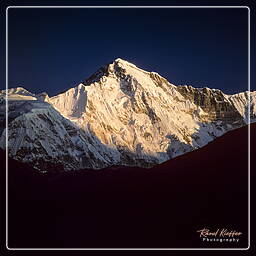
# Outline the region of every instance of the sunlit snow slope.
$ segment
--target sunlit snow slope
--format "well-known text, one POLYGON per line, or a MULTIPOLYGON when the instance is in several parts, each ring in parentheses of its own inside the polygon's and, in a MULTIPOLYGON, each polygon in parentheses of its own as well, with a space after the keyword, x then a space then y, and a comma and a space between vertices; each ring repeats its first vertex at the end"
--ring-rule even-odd
MULTIPOLYGON (((101 68, 94 74, 76 87, 51 98, 45 93, 36 96, 22 88, 9 89, 7 93, 9 97, 9 152, 13 158, 36 165, 38 169, 45 171, 52 170, 58 170, 57 166, 67 170, 71 169, 92 168, 96 169, 112 165, 151 166, 206 145, 210 141, 230 130, 248 124, 248 110, 252 121, 256 120, 256 92, 246 92, 228 96, 219 90, 206 88, 194 88, 190 86, 175 86, 155 72, 147 72, 122 59, 116 59, 115 61, 101 68)), ((4 120, 5 90, 0 93, 2 121, 4 120)), ((1 147, 5 148, 5 132, 3 132, 0 142, 1 147)))

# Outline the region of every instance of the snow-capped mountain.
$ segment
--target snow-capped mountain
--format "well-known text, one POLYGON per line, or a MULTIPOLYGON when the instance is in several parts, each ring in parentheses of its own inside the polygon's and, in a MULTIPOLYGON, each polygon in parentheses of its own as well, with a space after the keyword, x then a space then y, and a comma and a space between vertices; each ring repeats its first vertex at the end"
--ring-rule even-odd
MULTIPOLYGON (((101 68, 94 74, 76 87, 53 97, 49 97, 46 92, 39 95, 32 94, 21 87, 0 92, 0 110, 2 118, 2 129, 5 116, 5 98, 7 93, 9 101, 9 155, 21 161, 30 163, 41 170, 58 169, 57 166, 66 170, 88 168, 97 169, 112 165, 151 166, 206 145, 210 141, 230 130, 244 125, 249 122, 249 109, 251 121, 256 121, 256 92, 246 92, 233 95, 226 95, 220 90, 205 88, 194 88, 190 86, 175 86, 155 72, 147 72, 122 59, 117 59, 111 63, 101 68)), ((3 131, 0 140, 0 147, 5 148, 5 132, 3 131)))

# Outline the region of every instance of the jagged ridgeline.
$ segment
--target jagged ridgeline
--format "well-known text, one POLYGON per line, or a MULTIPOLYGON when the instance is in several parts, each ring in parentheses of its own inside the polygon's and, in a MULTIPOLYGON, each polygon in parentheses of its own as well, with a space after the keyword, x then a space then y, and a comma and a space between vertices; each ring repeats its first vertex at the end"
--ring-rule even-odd
POLYGON ((20 87, 0 92, 1 135, 0 144, 1 148, 5 148, 6 135, 5 130, 5 98, 8 93, 9 111, 9 129, 9 156, 20 161, 29 163, 41 171, 77 170, 86 168, 98 169, 113 165, 123 165, 149 167, 201 147, 230 130, 247 124, 250 116, 251 121, 256 121, 256 92, 244 92, 233 95, 227 95, 218 89, 200 88, 195 88, 191 86, 175 86, 155 72, 147 72, 122 59, 117 59, 111 63, 101 68, 94 74, 79 85, 53 97, 49 97, 46 92, 36 95, 20 87))

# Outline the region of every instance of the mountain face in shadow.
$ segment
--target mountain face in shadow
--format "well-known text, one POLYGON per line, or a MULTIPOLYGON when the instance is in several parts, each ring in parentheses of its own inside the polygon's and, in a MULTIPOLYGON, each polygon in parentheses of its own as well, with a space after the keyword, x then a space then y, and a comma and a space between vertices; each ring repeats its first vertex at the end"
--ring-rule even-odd
MULTIPOLYGON (((238 129, 231 131, 202 148, 173 159, 149 169, 117 166, 98 171, 92 170, 85 170, 52 174, 40 174, 26 164, 9 159, 9 185, 8 189, 9 201, 9 231, 8 243, 9 247, 44 247, 117 248, 174 248, 207 247, 247 247, 248 224, 248 144, 248 127, 243 127, 238 129), (214 230, 222 228, 242 232, 238 242, 210 242, 202 241, 197 231, 204 228, 214 230)), ((251 144, 255 146, 256 138, 256 127, 254 123, 251 127, 251 144)), ((252 161, 252 181, 255 176, 255 165, 252 161)), ((256 153, 253 146, 251 154, 256 153)), ((4 158, 3 150, 0 157, 4 158)))

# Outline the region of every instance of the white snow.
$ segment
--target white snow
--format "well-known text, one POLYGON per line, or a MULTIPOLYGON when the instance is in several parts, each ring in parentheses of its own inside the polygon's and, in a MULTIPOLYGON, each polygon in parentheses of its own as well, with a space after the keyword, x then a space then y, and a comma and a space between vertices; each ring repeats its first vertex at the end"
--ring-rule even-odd
MULTIPOLYGON (((147 72, 124 60, 118 58, 108 66, 108 74, 100 73, 101 77, 98 81, 86 86, 81 84, 53 97, 49 97, 46 93, 35 95, 20 87, 8 90, 9 108, 9 114, 12 118, 9 127, 9 144, 10 154, 18 160, 32 163, 40 170, 40 159, 53 163, 63 163, 65 170, 85 168, 92 168, 96 169, 115 164, 140 165, 145 162, 151 163, 159 163, 203 146, 215 138, 236 127, 236 123, 226 123, 222 120, 213 121, 210 113, 205 112, 201 107, 186 99, 179 92, 176 86, 172 84, 155 72, 147 72), (22 150, 28 152, 22 154, 22 150)), ((248 122, 247 113, 248 105, 251 109, 251 118, 256 120, 256 92, 250 93, 250 104, 247 99, 249 94, 246 92, 230 96, 226 94, 224 100, 228 104, 233 104, 246 122, 248 122)), ((5 148, 5 133, 3 132, 0 141, 0 147, 5 148)), ((7 93, 3 90, 0 94, 0 98, 5 99, 7 93)), ((0 105, 0 112, 4 109, 0 105)), ((211 91, 208 87, 206 90, 211 91)))

